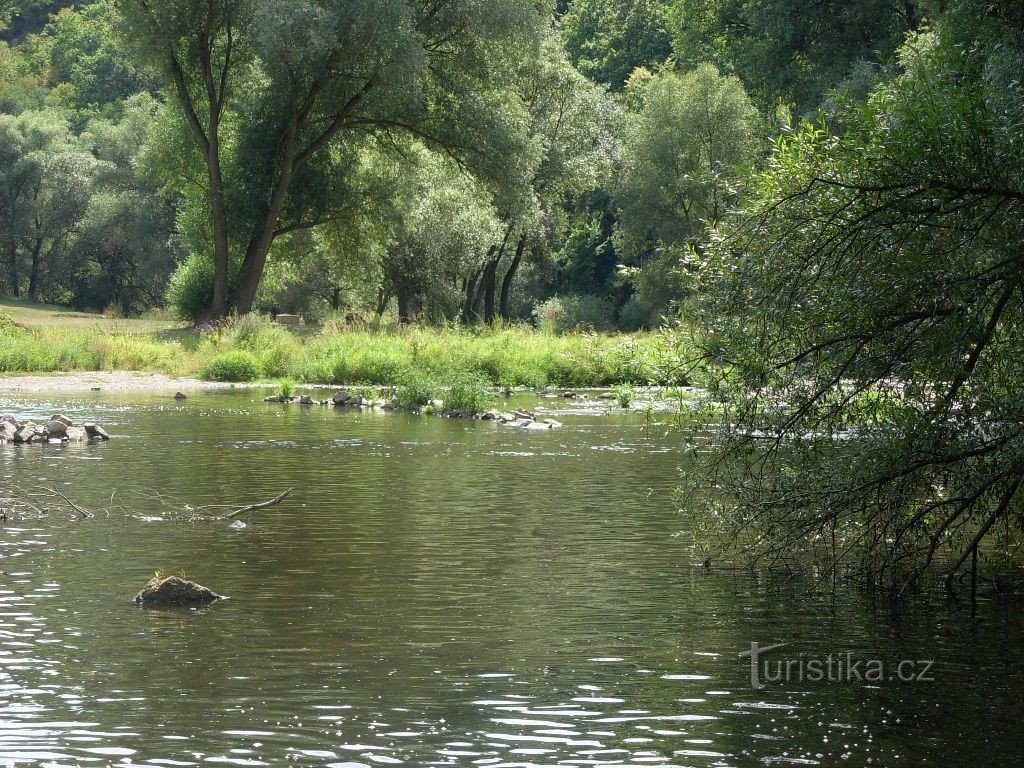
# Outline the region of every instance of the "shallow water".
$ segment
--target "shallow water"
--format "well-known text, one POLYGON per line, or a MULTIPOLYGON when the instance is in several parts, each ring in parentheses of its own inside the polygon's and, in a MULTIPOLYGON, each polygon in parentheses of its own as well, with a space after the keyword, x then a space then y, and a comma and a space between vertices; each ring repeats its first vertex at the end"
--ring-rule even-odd
POLYGON ((39 417, 55 411, 99 421, 116 438, 108 444, 70 447, 0 446, 0 484, 57 489, 100 514, 79 522, 51 499, 48 514, 8 522, 0 537, 0 764, 31 765, 450 765, 483 766, 1011 765, 1020 761, 1024 656, 1019 609, 986 603, 975 620, 956 606, 931 601, 893 615, 851 591, 814 599, 802 595, 805 585, 769 575, 701 568, 683 542, 670 493, 681 465, 680 439, 636 416, 608 415, 598 404, 573 403, 560 431, 526 432, 480 422, 264 405, 254 393, 197 394, 183 403, 156 396, 115 397, 97 393, 75 399, 0 396, 0 412, 39 417), (884 662, 890 674, 900 660, 933 661, 924 681, 819 680, 791 678, 752 688, 750 660, 738 656, 752 644, 789 643, 767 658, 808 662, 828 656, 884 662), (130 597, 159 568, 198 580, 230 598, 200 612, 137 609, 130 597), (290 486, 297 490, 284 504, 256 513, 246 528, 234 528, 197 507, 268 500, 290 486))

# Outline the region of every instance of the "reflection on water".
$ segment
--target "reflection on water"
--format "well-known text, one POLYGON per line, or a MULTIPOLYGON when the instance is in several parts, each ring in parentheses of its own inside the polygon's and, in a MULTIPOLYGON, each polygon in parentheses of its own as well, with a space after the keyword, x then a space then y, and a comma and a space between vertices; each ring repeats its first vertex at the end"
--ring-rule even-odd
POLYGON ((634 418, 575 403, 561 431, 527 432, 479 422, 266 406, 253 394, 209 394, 174 405, 164 398, 3 401, 0 410, 26 416, 62 411, 100 421, 118 439, 94 447, 0 446, 0 483, 58 488, 101 515, 81 522, 55 507, 43 517, 9 522, 0 539, 0 764, 189 766, 204 764, 571 766, 924 765, 1015 764, 1020 750, 1021 620, 1014 608, 987 605, 977 621, 941 603, 892 615, 852 593, 809 599, 800 584, 770 575, 698 568, 678 538, 670 494, 682 458, 672 438, 634 418), (779 656, 794 659, 849 653, 868 660, 934 659, 934 683, 788 682, 752 689, 749 660, 738 657, 752 643, 789 643, 779 656), (231 598, 200 612, 140 610, 130 598, 157 568, 197 579, 231 598), (239 505, 267 499, 292 486, 297 489, 285 505, 261 511, 244 529, 189 511, 200 505, 239 505))

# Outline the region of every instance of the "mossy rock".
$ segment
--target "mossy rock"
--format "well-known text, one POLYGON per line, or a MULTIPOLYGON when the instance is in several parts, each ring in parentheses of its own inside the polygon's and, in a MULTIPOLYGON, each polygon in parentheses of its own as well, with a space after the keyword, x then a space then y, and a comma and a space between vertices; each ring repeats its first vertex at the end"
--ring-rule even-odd
POLYGON ((203 586, 176 576, 172 576, 163 578, 153 577, 135 597, 135 602, 144 607, 190 606, 204 606, 221 599, 221 596, 203 586))

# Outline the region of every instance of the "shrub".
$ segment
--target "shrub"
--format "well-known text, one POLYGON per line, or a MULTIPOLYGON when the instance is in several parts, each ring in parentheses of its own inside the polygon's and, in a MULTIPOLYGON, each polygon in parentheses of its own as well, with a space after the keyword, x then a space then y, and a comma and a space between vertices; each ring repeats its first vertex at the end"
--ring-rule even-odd
POLYGON ((620 384, 612 388, 611 393, 620 408, 629 408, 635 396, 635 390, 633 386, 629 384, 620 384))
POLYGON ((211 306, 213 297, 214 266, 211 260, 197 254, 190 254, 172 275, 166 297, 169 305, 179 319, 195 322, 202 312, 211 306))
POLYGON ((0 335, 13 335, 21 333, 24 329, 19 326, 11 315, 4 313, 0 313, 0 335))
POLYGON ((573 294, 562 297, 554 297, 536 306, 534 310, 534 318, 539 329, 544 332, 559 334, 574 330, 608 330, 615 315, 614 307, 608 299, 590 294, 573 294))
POLYGON ((436 382, 421 371, 411 369, 404 372, 397 391, 397 398, 400 407, 410 409, 422 407, 437 397, 440 388, 436 382))
POLYGON ((260 377, 260 366, 256 357, 247 351, 239 350, 232 350, 216 356, 207 364, 202 373, 203 378, 214 381, 237 382, 246 382, 255 380, 260 377))
POLYGON ((487 382, 479 376, 471 374, 462 374, 457 376, 449 382, 444 399, 444 409, 450 412, 461 411, 468 415, 473 415, 482 413, 490 408, 494 402, 494 395, 489 390, 487 382))
POLYGON ((276 325, 267 317, 256 314, 250 314, 231 318, 224 327, 222 343, 226 342, 229 348, 235 348, 250 352, 257 356, 263 376, 274 377, 282 377, 290 374, 302 351, 298 340, 286 328, 276 325))

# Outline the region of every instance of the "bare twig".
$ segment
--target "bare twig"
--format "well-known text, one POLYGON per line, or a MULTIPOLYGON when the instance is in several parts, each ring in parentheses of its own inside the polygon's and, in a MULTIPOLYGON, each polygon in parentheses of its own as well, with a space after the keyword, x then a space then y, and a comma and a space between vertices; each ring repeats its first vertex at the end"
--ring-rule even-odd
POLYGON ((44 490, 51 494, 59 497, 67 504, 83 519, 92 518, 95 516, 93 513, 70 500, 67 496, 56 490, 51 488, 44 488, 44 490))
POLYGON ((224 519, 234 519, 248 513, 273 506, 281 502, 293 492, 294 488, 290 488, 270 501, 249 505, 239 509, 225 516, 224 519))

